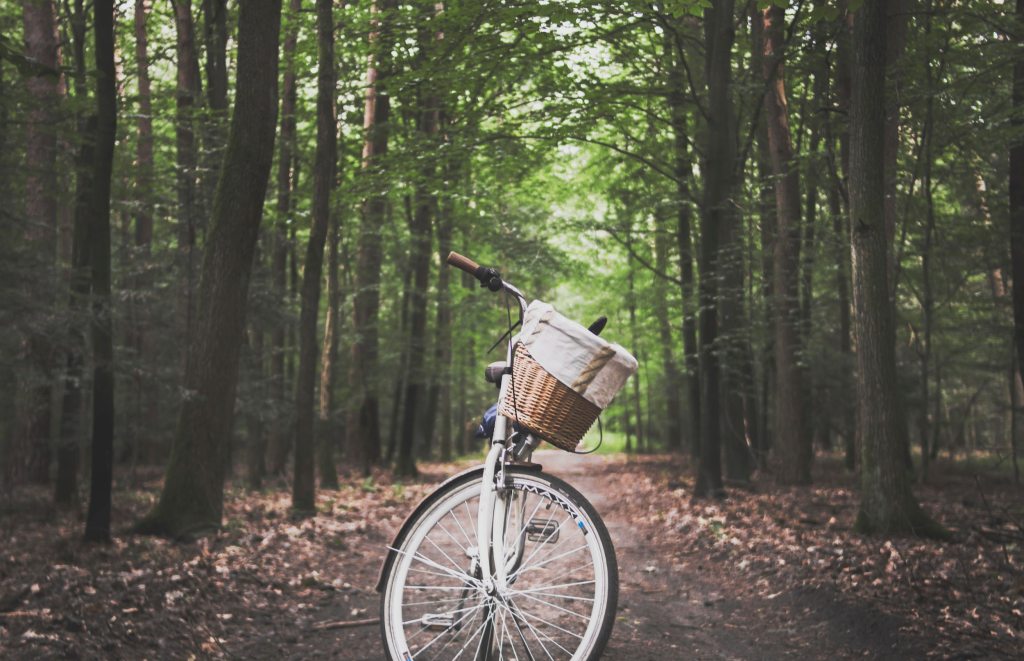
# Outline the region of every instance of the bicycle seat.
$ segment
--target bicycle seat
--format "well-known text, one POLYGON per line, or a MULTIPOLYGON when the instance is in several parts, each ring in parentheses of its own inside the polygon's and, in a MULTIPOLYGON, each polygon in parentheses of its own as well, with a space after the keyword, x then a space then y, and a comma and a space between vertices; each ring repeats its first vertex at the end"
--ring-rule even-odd
POLYGON ((490 383, 496 384, 500 384, 501 377, 505 372, 508 364, 504 361, 498 361, 490 364, 485 368, 485 380, 490 383))

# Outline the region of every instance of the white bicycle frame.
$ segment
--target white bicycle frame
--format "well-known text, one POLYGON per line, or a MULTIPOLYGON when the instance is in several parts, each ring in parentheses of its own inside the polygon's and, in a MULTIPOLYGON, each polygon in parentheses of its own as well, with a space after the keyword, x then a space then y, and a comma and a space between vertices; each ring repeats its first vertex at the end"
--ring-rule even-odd
MULTIPOLYGON (((507 587, 509 567, 514 567, 522 551, 522 543, 518 544, 511 557, 504 561, 506 553, 504 541, 505 530, 501 526, 495 525, 495 521, 505 521, 510 500, 498 496, 505 485, 499 470, 503 473, 508 449, 507 444, 510 418, 499 414, 496 418, 489 451, 484 464, 477 527, 477 546, 483 584, 487 593, 503 592, 507 587), (493 557, 497 566, 491 567, 493 557)), ((525 312, 526 303, 524 295, 516 287, 503 282, 504 289, 516 297, 520 308, 520 320, 525 312)), ((499 402, 511 387, 512 377, 510 370, 506 370, 500 381, 499 402)), ((521 337, 518 333, 510 338, 506 352, 506 366, 512 366, 513 349, 521 337)), ((517 525, 524 525, 522 521, 516 520, 517 525)))

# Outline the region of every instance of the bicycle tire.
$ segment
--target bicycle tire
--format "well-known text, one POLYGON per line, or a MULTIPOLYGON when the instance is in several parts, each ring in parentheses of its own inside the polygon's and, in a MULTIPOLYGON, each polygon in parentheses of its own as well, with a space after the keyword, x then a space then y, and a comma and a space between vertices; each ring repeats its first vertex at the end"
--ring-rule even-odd
POLYGON ((510 491, 509 501, 520 508, 518 532, 505 521, 506 539, 526 538, 506 596, 489 598, 477 580, 468 578, 471 568, 460 567, 453 555, 471 556, 476 521, 470 503, 479 500, 482 470, 473 471, 450 481, 427 497, 393 543, 395 558, 386 564, 381 580, 381 637, 387 657, 396 661, 463 658, 480 659, 530 658, 593 661, 600 658, 612 633, 618 601, 618 567, 608 530, 594 507, 573 487, 559 478, 538 471, 507 467, 506 473, 510 491), (405 597, 413 591, 451 597, 411 601, 405 597), (409 642, 425 631, 442 632, 421 643, 409 642), (590 558, 593 580, 575 581, 587 577, 587 563, 578 562, 582 554, 590 558), (417 618, 406 617, 441 604, 449 611, 424 613, 417 618), (534 587, 524 575, 530 572, 533 579, 559 582, 534 587), (570 617, 587 620, 581 634, 569 627, 579 628, 570 617), (423 586, 408 582, 410 572, 415 572, 423 586), (575 649, 566 648, 575 637, 580 639, 575 649), (585 540, 586 554, 574 545, 585 540), (556 504, 560 511, 543 520, 556 504), (432 547, 429 555, 422 554, 429 541, 432 547), (454 641, 450 656, 444 655, 454 641), (536 514, 545 503, 544 514, 536 514), (530 517, 522 516, 530 506, 530 517), (453 512, 461 507, 460 518, 453 512))

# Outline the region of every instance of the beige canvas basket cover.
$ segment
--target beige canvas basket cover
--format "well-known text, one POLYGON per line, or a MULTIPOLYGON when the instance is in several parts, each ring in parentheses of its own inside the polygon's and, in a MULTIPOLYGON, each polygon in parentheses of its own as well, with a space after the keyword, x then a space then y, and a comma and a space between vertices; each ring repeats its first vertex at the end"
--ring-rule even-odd
POLYGON ((620 345, 611 343, 595 335, 581 325, 561 315, 549 304, 534 300, 527 308, 521 333, 521 341, 532 357, 544 370, 600 409, 606 408, 638 367, 637 360, 620 345))

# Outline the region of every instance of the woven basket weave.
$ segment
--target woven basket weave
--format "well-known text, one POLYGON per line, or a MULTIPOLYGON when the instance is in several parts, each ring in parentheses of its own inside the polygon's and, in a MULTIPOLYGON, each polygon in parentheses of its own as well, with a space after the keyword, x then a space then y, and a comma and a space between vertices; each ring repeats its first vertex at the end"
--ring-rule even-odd
POLYGON ((513 387, 509 387, 499 406, 499 413, 516 421, 521 426, 561 449, 572 452, 600 414, 601 409, 546 372, 532 357, 522 343, 516 347, 513 365, 513 387))

